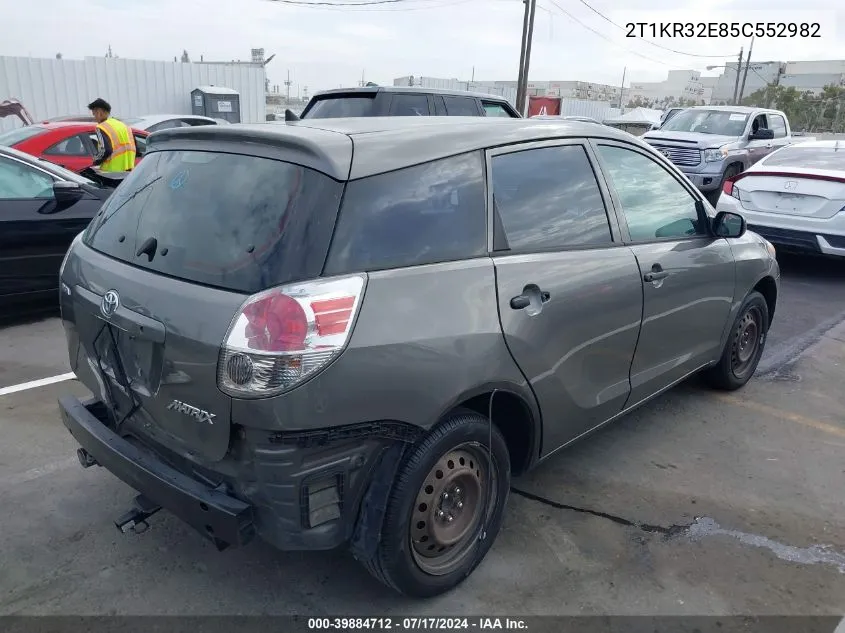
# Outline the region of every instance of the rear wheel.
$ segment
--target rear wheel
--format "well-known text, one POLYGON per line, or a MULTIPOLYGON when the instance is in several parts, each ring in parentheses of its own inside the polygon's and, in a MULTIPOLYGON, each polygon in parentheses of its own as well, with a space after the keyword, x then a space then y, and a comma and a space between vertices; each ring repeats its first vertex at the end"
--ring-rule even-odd
POLYGON ((378 547, 374 556, 363 563, 375 577, 404 594, 413 597, 431 597, 454 588, 474 570, 488 552, 500 528, 510 485, 510 464, 507 446, 500 432, 483 416, 471 411, 459 411, 450 415, 415 448, 401 469, 389 498, 378 547))
POLYGON ((769 323, 768 306, 763 296, 758 291, 752 291, 746 298, 741 307, 732 328, 719 362, 705 374, 713 387, 726 390, 735 390, 745 385, 755 373, 764 349, 769 323))

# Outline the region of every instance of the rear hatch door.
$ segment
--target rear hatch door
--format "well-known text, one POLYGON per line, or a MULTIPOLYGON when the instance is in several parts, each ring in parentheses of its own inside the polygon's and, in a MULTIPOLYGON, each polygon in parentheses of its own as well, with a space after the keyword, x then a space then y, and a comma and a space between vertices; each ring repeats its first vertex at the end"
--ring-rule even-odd
POLYGON ((272 286, 320 276, 344 185, 319 170, 283 160, 284 154, 298 155, 281 148, 280 158, 254 155, 240 143, 226 144, 225 139, 199 145, 164 143, 160 151, 152 151, 118 188, 86 231, 82 245, 71 254, 63 280, 73 293, 73 313, 85 358, 88 387, 114 401, 118 421, 128 416, 132 427, 178 452, 214 461, 224 457, 229 446, 231 400, 217 388, 217 368, 220 348, 233 317, 248 296, 272 286))

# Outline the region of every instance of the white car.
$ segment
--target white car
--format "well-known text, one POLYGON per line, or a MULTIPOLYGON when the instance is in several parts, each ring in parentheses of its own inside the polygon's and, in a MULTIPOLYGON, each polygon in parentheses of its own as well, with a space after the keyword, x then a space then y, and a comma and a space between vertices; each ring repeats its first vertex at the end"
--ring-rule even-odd
POLYGON ((140 117, 136 117, 122 118, 121 121, 127 125, 140 130, 144 130, 150 133, 165 129, 184 127, 211 125, 215 125, 228 122, 222 120, 204 116, 194 115, 171 114, 169 115, 148 115, 140 117))
POLYGON ((754 164, 749 169, 726 181, 715 210, 737 213, 745 217, 749 229, 757 233, 779 248, 801 252, 845 257, 845 141, 809 141, 789 145, 776 151, 754 164))

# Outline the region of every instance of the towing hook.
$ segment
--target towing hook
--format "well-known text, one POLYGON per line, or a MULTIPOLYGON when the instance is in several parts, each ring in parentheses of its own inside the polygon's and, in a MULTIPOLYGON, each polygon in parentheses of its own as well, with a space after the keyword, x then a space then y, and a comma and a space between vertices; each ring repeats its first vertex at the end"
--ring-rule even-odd
POLYGON ((149 525, 147 519, 159 511, 162 508, 142 495, 138 495, 134 500, 132 508, 115 521, 115 526, 124 534, 130 533, 141 534, 149 529, 149 525))
POLYGON ((77 456, 80 463, 83 468, 88 468, 95 465, 99 466, 99 464, 94 457, 83 448, 79 448, 77 451, 77 456))

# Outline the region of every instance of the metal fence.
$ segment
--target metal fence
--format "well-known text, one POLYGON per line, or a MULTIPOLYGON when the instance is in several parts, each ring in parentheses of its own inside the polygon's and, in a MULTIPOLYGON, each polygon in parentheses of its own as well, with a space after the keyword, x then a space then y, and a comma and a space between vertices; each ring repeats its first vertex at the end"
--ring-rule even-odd
MULTIPOLYGON (((167 62, 113 58, 88 57, 83 60, 45 59, 22 57, 0 57, 0 100, 17 97, 37 120, 65 115, 88 114, 86 105, 99 96, 109 101, 116 116, 129 117, 150 114, 191 114, 190 91, 199 86, 212 85, 234 89, 240 93, 242 122, 260 122, 265 120, 265 71, 262 65, 250 65, 167 62)), ((22 125, 16 117, 0 118, 0 131, 22 125)))

